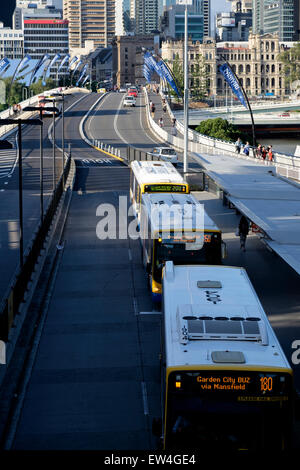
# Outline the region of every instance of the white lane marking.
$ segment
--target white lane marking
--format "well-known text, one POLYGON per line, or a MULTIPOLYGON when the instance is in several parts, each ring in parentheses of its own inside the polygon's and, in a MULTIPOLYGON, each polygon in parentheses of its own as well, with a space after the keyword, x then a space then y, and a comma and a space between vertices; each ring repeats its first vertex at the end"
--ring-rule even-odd
POLYGON ((153 310, 154 311, 144 312, 140 312, 140 315, 161 315, 162 312, 161 311, 157 311, 153 310))
POLYGON ((133 258, 132 257, 132 253, 130 247, 128 250, 129 261, 131 262, 133 258))
POLYGON ((5 178, 11 175, 13 172, 15 168, 18 158, 18 156, 17 149, 13 149, 11 150, 3 151, 3 154, 1 150, 0 153, 0 178, 5 178))
MULTIPOLYGON (((65 113, 71 109, 81 101, 88 96, 90 96, 85 94, 85 95, 80 98, 71 105, 66 109, 64 111, 65 113)), ((53 122, 52 122, 49 127, 48 130, 48 138, 51 143, 52 143, 52 134, 53 122)), ((55 121, 56 126, 58 122, 59 122, 61 118, 60 116, 59 118, 55 120, 55 121)), ((56 145, 57 148, 61 150, 61 148, 56 145)))
POLYGON ((145 382, 141 382, 142 392, 143 401, 144 411, 144 415, 149 415, 148 399, 147 395, 147 391, 146 384, 145 382))
POLYGON ((139 312, 138 311, 137 299, 134 297, 133 300, 133 304, 134 312, 135 316, 137 316, 139 312))
MULTIPOLYGON (((96 115, 91 115, 88 124, 88 133, 91 139, 96 140, 102 141, 98 138, 100 137, 94 137, 91 130, 91 126, 92 120, 95 116, 96 115)), ((99 101, 98 99, 97 104, 97 105, 93 110, 94 114, 99 108, 98 109, 98 104, 102 105, 107 99, 108 95, 109 94, 105 95, 103 99, 99 101)))
POLYGON ((117 127, 117 120, 119 116, 121 108, 123 104, 123 101, 124 97, 121 98, 120 104, 115 115, 114 122, 114 129, 119 138, 120 138, 121 142, 125 142, 129 147, 130 145, 130 143, 124 138, 123 137, 119 131, 117 127))
MULTIPOLYGON (((142 105, 140 108, 140 124, 141 128, 150 140, 152 140, 153 143, 157 144, 157 140, 159 140, 157 137, 155 141, 153 137, 152 139, 152 135, 149 134, 143 125, 142 120, 142 105)), ((145 111, 146 113, 146 104, 144 101, 145 111)), ((162 140, 159 141, 163 142, 162 140)), ((144 98, 144 95, 143 96, 144 98)))

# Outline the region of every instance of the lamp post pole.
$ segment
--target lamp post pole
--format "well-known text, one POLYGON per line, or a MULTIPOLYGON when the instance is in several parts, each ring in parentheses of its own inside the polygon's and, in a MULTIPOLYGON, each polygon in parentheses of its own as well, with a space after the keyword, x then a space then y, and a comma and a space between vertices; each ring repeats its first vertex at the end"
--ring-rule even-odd
POLYGON ((188 169, 188 9, 186 3, 185 8, 185 32, 184 37, 185 35, 184 48, 184 157, 183 155, 184 163, 184 173, 187 173, 188 169))

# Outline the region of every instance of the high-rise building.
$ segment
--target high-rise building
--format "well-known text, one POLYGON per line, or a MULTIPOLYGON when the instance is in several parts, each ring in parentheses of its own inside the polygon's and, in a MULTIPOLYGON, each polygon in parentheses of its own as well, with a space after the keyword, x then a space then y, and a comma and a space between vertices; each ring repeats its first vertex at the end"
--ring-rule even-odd
MULTIPOLYGON (((192 3, 188 7, 188 34, 192 41, 198 40, 202 41, 204 37, 210 37, 210 33, 211 29, 210 24, 210 0, 192 0, 192 3)), ((180 0, 164 0, 164 12, 161 21, 162 28, 165 34, 165 37, 169 37, 174 39, 178 39, 182 37, 184 33, 184 13, 185 7, 180 0)))
POLYGON ((228 0, 232 2, 231 9, 234 13, 235 12, 249 13, 252 12, 252 0, 228 0))
POLYGON ((9 28, 4 26, 2 22, 0 22, 0 59, 4 57, 8 59, 19 59, 23 57, 24 51, 24 40, 23 31, 19 29, 18 30, 9 28))
POLYGON ((158 0, 134 0, 135 4, 133 8, 135 17, 135 33, 144 35, 146 34, 150 34, 154 31, 158 30, 159 23, 158 10, 158 0))
POLYGON ((290 41, 294 40, 296 34, 297 26, 295 19, 295 13, 298 4, 298 0, 253 0, 253 32, 257 34, 262 34, 267 33, 274 34, 278 34, 281 41, 290 41))
MULTIPOLYGON (((69 52, 68 33, 68 21, 62 19, 62 10, 58 10, 53 6, 43 6, 40 8, 33 7, 30 3, 27 8, 22 8, 22 27, 24 34, 24 53, 30 55, 32 59, 42 59, 46 53, 52 59, 58 52, 63 57, 69 52)), ((50 76, 55 78, 58 65, 58 63, 56 63, 50 72, 50 76)), ((61 71, 65 72, 66 70, 61 71)))
POLYGON ((81 48, 85 46, 85 41, 93 41, 95 48, 99 46, 106 47, 110 44, 115 34, 116 16, 116 0, 95 0, 91 1, 87 0, 64 0, 63 5, 63 11, 64 19, 69 20, 69 43, 70 49, 77 48, 81 48))
POLYGON ((211 33, 211 24, 210 20, 211 14, 211 0, 202 0, 202 9, 204 21, 204 36, 206 37, 210 37, 211 33))
MULTIPOLYGON (((183 5, 176 4, 165 7, 164 15, 161 21, 161 28, 164 34, 164 38, 169 38, 177 40, 184 38, 185 28, 185 6, 183 5)), ((204 37, 204 19, 203 14, 198 12, 196 8, 192 5, 188 5, 188 38, 194 42, 198 41, 202 42, 204 37)))
POLYGON ((252 12, 230 11, 232 12, 225 12, 217 14, 216 19, 216 36, 218 41, 247 41, 249 36, 250 30, 252 26, 252 12))

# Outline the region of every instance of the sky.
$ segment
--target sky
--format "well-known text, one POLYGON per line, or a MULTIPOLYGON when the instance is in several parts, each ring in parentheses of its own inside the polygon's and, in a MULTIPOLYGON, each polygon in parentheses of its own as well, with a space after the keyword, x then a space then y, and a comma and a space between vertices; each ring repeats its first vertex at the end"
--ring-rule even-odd
POLYGON ((12 26, 12 19, 11 21, 12 14, 14 10, 16 1, 14 0, 4 0, 6 1, 1 1, 0 17, 0 21, 2 21, 3 22, 5 26, 12 26))

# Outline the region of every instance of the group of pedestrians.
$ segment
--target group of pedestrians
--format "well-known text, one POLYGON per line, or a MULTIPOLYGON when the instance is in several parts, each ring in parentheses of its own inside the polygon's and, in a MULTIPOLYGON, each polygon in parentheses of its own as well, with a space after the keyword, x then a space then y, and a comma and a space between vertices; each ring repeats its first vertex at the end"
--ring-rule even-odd
POLYGON ((259 144, 256 150, 256 158, 260 158, 264 160, 270 161, 274 161, 274 157, 272 145, 270 145, 266 147, 259 144))
MULTIPOLYGON (((266 146, 262 146, 260 143, 255 150, 254 148, 253 154, 254 158, 259 158, 264 160, 265 161, 274 161, 274 156, 273 149, 272 145, 266 146)), ((235 153, 240 154, 242 149, 242 152, 247 156, 249 156, 250 150, 250 145, 248 141, 246 142, 245 146, 239 137, 235 143, 235 153)))

